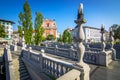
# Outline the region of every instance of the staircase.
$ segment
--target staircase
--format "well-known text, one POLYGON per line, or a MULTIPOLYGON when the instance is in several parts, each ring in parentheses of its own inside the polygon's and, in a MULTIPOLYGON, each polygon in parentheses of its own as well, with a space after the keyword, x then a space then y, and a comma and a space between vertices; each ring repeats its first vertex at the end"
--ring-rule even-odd
POLYGON ((27 70, 25 65, 21 59, 19 59, 19 63, 20 65, 19 69, 20 75, 20 80, 31 80, 31 78, 27 70))
POLYGON ((32 80, 30 76, 24 63, 21 58, 19 53, 21 52, 12 52, 13 63, 15 70, 14 68, 16 78, 18 78, 15 80, 32 80))

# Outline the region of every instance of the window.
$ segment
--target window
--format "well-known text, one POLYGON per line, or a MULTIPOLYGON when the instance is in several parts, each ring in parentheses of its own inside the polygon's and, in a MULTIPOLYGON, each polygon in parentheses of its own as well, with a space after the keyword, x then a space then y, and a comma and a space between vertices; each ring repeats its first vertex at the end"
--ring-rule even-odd
POLYGON ((8 25, 9 25, 8 21, 7 24, 8 25))
POLYGON ((47 27, 49 27, 49 23, 47 23, 47 27))

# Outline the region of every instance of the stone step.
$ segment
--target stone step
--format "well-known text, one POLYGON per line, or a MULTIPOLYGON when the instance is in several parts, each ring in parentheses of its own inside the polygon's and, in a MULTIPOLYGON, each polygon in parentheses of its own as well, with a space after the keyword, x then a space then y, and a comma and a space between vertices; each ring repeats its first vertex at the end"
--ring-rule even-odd
POLYGON ((21 70, 20 73, 21 74, 26 73, 27 72, 26 68, 25 70, 21 70))
POLYGON ((20 65, 20 69, 21 68, 25 67, 25 65, 20 65))
POLYGON ((25 77, 20 78, 20 80, 28 80, 26 79, 31 80, 29 76, 25 76, 25 77))
POLYGON ((28 72, 21 74, 20 77, 29 76, 28 72))
POLYGON ((20 71, 25 70, 27 69, 24 67, 23 67, 19 69, 20 71))

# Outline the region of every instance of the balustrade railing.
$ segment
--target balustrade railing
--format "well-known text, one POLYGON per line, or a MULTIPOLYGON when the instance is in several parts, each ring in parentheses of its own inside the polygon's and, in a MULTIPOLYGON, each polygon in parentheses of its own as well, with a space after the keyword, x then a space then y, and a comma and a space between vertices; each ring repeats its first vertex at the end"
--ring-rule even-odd
MULTIPOLYGON (((22 50, 22 57, 27 60, 27 62, 31 63, 33 65, 39 69, 37 70, 43 70, 41 71, 47 74, 56 78, 58 78, 68 72, 74 68, 76 68, 74 67, 76 66, 71 63, 67 62, 54 58, 50 57, 46 55, 44 54, 46 53, 40 53, 42 52, 38 53, 31 50, 32 51, 30 51, 26 49, 22 50)), ((82 72, 82 67, 81 70, 82 72)), ((81 75, 77 76, 78 77, 81 75)))
MULTIPOLYGON (((78 54, 77 50, 72 47, 70 48, 58 48, 57 46, 53 47, 44 47, 46 46, 42 47, 44 46, 40 47, 38 46, 34 48, 33 46, 33 49, 41 51, 39 50, 44 49, 45 49, 45 52, 48 53, 60 56, 68 58, 72 60, 73 60, 77 61, 78 59, 78 54)), ((101 57, 104 55, 100 53, 102 53, 101 50, 102 49, 94 48, 86 48, 85 54, 84 55, 84 59, 83 57, 84 61, 84 62, 89 63, 102 65, 101 64, 103 65, 104 64, 100 62, 101 57)), ((107 63, 107 64, 111 62, 112 61, 112 57, 114 56, 112 52, 111 52, 109 52, 109 50, 106 50, 106 53, 105 52, 106 55, 103 56, 106 56, 106 61, 110 61, 108 62, 107 63), (109 53, 110 53, 108 56, 107 54, 109 53)), ((110 50, 110 51, 113 51, 111 50, 110 50)))
POLYGON ((16 78, 14 72, 14 68, 12 63, 12 59, 11 52, 8 45, 7 47, 6 45, 6 48, 4 48, 4 55, 5 65, 6 79, 7 80, 16 80, 16 78))

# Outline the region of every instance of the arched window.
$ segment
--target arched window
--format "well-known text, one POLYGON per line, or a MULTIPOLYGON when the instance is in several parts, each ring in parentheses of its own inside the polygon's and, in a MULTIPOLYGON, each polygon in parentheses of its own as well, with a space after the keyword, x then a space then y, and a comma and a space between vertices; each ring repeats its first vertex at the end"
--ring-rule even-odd
POLYGON ((47 27, 49 27, 49 23, 47 23, 47 27))

